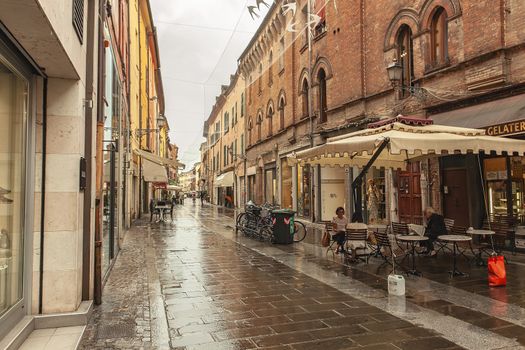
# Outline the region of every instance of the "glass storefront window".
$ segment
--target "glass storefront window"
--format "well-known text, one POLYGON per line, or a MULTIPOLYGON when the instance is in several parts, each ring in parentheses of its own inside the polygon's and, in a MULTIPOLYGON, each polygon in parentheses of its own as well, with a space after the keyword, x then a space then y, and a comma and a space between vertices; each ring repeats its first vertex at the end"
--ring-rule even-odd
POLYGON ((497 157, 492 158, 484 159, 484 173, 487 186, 487 198, 489 213, 491 216, 496 215, 508 215, 508 207, 512 206, 512 211, 513 215, 524 215, 523 195, 524 189, 524 174, 523 176, 524 160, 520 157, 510 157, 510 180, 509 177, 509 169, 507 169, 507 157, 497 157), (510 192, 506 185, 511 184, 510 192))
POLYGON ((265 171, 265 202, 274 205, 276 202, 275 197, 277 184, 276 181, 276 170, 274 169, 270 169, 265 171))
POLYGON ((105 118, 104 131, 104 168, 103 201, 104 205, 103 210, 103 238, 102 261, 102 270, 104 275, 107 272, 112 260, 115 256, 118 248, 119 226, 119 211, 118 200, 120 183, 119 178, 119 153, 120 125, 122 113, 122 102, 121 98, 122 90, 120 84, 118 72, 114 59, 113 51, 108 49, 106 56, 105 97, 106 102, 104 113, 105 118))
POLYGON ((309 165, 302 166, 298 165, 297 168, 297 201, 298 215, 304 217, 310 217, 311 199, 311 169, 309 165))
POLYGON ((0 316, 4 314, 13 306, 23 298, 24 224, 24 198, 25 190, 24 186, 25 176, 25 134, 28 109, 29 85, 28 81, 24 79, 13 71, 5 61, 0 57, 0 192, 0 316))
POLYGON ((284 158, 281 162, 281 208, 287 208, 291 209, 293 206, 293 198, 292 196, 293 190, 292 177, 293 179, 292 171, 292 167, 288 163, 287 158, 284 158))

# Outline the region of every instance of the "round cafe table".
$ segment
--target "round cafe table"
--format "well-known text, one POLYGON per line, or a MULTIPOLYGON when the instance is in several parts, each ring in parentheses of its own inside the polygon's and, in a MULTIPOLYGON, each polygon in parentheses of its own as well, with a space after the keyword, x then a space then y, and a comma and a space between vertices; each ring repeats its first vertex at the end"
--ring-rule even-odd
POLYGON ((419 243, 423 241, 427 241, 429 238, 425 236, 413 235, 400 235, 396 236, 397 240, 411 245, 411 250, 410 254, 412 255, 412 265, 408 271, 407 270, 407 274, 409 274, 417 276, 421 276, 421 272, 417 270, 416 265, 415 257, 416 253, 415 251, 416 243, 419 243))
POLYGON ((442 235, 438 236, 438 240, 453 244, 453 270, 448 272, 452 277, 459 276, 466 276, 466 274, 462 272, 457 269, 457 259, 458 243, 465 242, 472 242, 472 237, 464 235, 442 235))

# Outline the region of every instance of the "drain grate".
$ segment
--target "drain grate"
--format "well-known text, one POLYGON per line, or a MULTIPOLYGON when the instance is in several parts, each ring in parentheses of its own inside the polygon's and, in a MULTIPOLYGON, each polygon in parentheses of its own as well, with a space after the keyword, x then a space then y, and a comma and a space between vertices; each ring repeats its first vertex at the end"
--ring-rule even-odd
POLYGON ((97 335, 99 339, 108 339, 125 338, 129 338, 134 337, 135 329, 135 325, 130 323, 119 323, 121 324, 110 325, 108 326, 98 327, 97 331, 97 335))

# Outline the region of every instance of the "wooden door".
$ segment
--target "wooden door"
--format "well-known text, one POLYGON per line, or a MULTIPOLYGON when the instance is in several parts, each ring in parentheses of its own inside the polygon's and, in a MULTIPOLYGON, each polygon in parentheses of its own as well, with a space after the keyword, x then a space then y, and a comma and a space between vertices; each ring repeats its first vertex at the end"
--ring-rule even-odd
POLYGON ((419 163, 410 163, 407 167, 407 171, 400 171, 398 174, 398 188, 399 192, 398 199, 398 208, 399 220, 402 222, 420 224, 422 223, 422 217, 421 188, 419 163))
POLYGON ((470 227, 470 220, 467 184, 467 171, 464 169, 449 169, 444 171, 443 185, 444 193, 444 216, 447 218, 454 219, 457 226, 470 227))

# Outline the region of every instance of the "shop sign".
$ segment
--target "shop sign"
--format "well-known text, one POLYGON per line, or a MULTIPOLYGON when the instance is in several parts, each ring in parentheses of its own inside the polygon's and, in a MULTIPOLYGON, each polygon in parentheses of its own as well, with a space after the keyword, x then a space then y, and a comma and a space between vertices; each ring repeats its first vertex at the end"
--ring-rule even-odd
POLYGON ((487 135, 492 136, 501 136, 521 134, 525 133, 525 120, 519 120, 515 121, 491 126, 485 128, 487 135))

